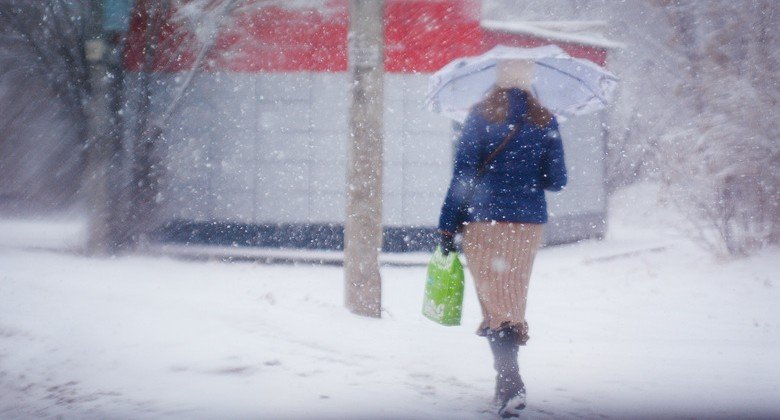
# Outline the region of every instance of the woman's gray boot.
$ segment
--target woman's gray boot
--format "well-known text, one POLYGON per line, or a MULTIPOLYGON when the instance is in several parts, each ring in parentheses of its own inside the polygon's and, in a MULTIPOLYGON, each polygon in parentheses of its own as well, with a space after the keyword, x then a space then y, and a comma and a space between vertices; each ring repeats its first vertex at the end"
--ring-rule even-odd
POLYGON ((525 409, 525 388, 519 372, 518 356, 519 344, 519 338, 517 333, 510 329, 503 329, 498 331, 489 331, 487 336, 494 358, 494 366, 497 373, 496 381, 495 400, 500 407, 499 413, 503 418, 518 417, 520 410, 525 409))

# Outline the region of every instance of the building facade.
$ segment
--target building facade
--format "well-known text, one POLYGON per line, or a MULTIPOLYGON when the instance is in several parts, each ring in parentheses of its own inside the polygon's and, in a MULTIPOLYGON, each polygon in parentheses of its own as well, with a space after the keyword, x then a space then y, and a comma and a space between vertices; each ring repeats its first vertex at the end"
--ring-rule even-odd
MULTIPOLYGON (((160 240, 258 246, 339 249, 343 246, 342 228, 345 219, 347 150, 350 80, 347 65, 348 12, 346 0, 328 1, 322 11, 269 7, 250 10, 222 31, 207 60, 207 70, 197 72, 170 123, 166 124, 161 147, 165 170, 158 217, 160 240)), ((571 35, 559 29, 538 35, 539 29, 481 20, 479 0, 387 0, 385 16, 385 61, 383 206, 386 251, 406 251, 430 249, 441 206, 451 176, 454 139, 452 121, 422 109, 430 74, 455 58, 482 53, 499 44, 530 47, 555 43, 571 54, 605 65, 610 43, 571 35)), ((566 120, 561 125, 570 183, 562 193, 548 194, 550 217, 544 240, 549 244, 602 236, 605 232, 606 196, 604 185, 605 130, 603 113, 566 120)), ((173 60, 154 62, 152 108, 163 109, 170 102, 194 58, 185 54, 173 60)), ((129 89, 142 78, 144 15, 136 14, 132 23, 126 60, 129 89)), ((132 103, 127 115, 133 115, 132 103)))

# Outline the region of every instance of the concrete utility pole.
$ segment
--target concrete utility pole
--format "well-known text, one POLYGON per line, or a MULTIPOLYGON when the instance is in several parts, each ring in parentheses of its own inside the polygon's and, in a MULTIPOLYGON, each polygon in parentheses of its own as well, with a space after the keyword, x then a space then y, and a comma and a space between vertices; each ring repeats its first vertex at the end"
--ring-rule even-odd
POLYGON ((359 315, 380 318, 381 314, 381 281, 378 258, 382 243, 382 182, 384 46, 384 0, 350 0, 349 65, 352 76, 351 92, 349 154, 347 180, 347 195, 344 262, 345 280, 345 305, 352 312, 359 315))

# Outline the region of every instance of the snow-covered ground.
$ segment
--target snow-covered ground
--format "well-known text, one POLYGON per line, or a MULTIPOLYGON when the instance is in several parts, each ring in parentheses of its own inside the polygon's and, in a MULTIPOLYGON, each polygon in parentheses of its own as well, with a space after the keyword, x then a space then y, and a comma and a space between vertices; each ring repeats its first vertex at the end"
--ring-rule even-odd
MULTIPOLYGON (((83 238, 78 224, 20 221, 0 223, 0 418, 62 417, 67 418, 274 418, 444 418, 463 419, 494 418, 492 362, 487 344, 473 333, 479 321, 479 309, 469 277, 462 327, 440 327, 420 316, 424 267, 383 267, 383 319, 360 318, 343 309, 342 269, 330 266, 182 261, 163 256, 94 259, 44 248, 70 249, 83 238)), ((534 270, 528 313, 532 340, 521 351, 521 364, 529 395, 528 418, 780 417, 780 253, 776 247, 741 261, 716 261, 668 226, 678 219, 653 205, 653 186, 641 185, 623 191, 612 200, 609 238, 540 250, 534 270)))

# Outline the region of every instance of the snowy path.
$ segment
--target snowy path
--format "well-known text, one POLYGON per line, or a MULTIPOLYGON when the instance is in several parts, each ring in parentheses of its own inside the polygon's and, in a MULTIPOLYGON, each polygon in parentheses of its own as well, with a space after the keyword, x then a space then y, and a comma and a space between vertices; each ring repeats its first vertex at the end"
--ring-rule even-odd
MULTIPOLYGON (((422 268, 384 268, 386 314, 382 320, 360 319, 342 310, 340 268, 182 262, 161 258, 130 258, 99 260, 40 252, 3 251, 0 255, 0 297, 0 418, 28 417, 33 414, 104 418, 353 418, 493 418, 489 401, 492 384, 488 347, 471 333, 479 318, 473 288, 468 289, 464 327, 447 328, 435 326, 418 315, 423 272, 422 268)), ((529 417, 623 417, 628 414, 705 415, 759 415, 778 410, 780 367, 776 353, 780 345, 780 333, 775 254, 766 253, 747 261, 698 267, 699 259, 674 249, 599 263, 585 263, 582 256, 604 244, 595 243, 543 250, 539 257, 529 313, 533 338, 521 357, 530 397, 529 417)))
MULTIPOLYGON (((385 314, 381 320, 359 318, 342 309, 342 272, 339 267, 267 265, 248 263, 188 262, 161 257, 90 259, 65 253, 13 249, 0 247, 0 419, 40 417, 164 419, 269 418, 415 418, 494 419, 490 401, 493 383, 489 350, 484 340, 472 335, 480 316, 472 283, 467 286, 463 327, 436 326, 419 315, 424 268, 383 267, 385 314)), ((771 249, 745 260, 718 263, 680 238, 615 223, 609 239, 541 250, 535 267, 528 314, 532 340, 521 352, 521 366, 530 393, 526 418, 740 417, 749 418, 780 416, 780 291, 778 249, 771 249)))

